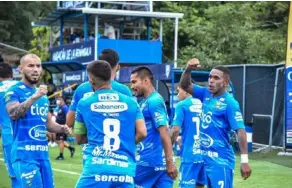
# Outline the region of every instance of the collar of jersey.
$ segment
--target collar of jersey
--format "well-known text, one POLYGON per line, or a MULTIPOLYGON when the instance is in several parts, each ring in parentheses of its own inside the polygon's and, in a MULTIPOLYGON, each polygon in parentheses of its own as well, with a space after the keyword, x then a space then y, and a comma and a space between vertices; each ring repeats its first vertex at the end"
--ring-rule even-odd
POLYGON ((101 93, 105 92, 112 91, 112 89, 106 88, 101 88, 103 89, 99 89, 94 92, 97 93, 101 93))
POLYGON ((31 89, 32 90, 36 89, 36 85, 35 87, 32 87, 28 85, 21 81, 18 83, 20 83, 26 87, 27 89, 31 89))

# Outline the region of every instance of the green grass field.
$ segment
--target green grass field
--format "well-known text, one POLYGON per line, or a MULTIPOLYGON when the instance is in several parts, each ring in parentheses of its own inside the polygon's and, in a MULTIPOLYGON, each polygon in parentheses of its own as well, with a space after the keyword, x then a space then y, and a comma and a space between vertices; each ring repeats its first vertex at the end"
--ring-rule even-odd
MULTIPOLYGON (((277 156, 277 151, 266 153, 254 153, 250 154, 250 164, 253 170, 252 175, 248 180, 242 180, 240 176, 239 167, 239 163, 237 162, 235 171, 234 186, 236 188, 287 188, 292 187, 292 157, 277 156)), ((54 170, 54 174, 55 184, 56 188, 73 188, 78 179, 80 173, 82 169, 81 158, 81 147, 76 145, 76 152, 74 157, 72 160, 69 156, 69 151, 66 149, 64 154, 65 160, 63 161, 56 161, 55 159, 58 154, 58 148, 50 148, 50 154, 52 166, 54 170)), ((3 155, 1 143, 0 144, 0 184, 0 188, 10 188, 10 181, 7 174, 3 160, 3 155)), ((177 187, 177 181, 176 183, 174 187, 177 187)), ((179 161, 176 162, 179 164, 179 161)))

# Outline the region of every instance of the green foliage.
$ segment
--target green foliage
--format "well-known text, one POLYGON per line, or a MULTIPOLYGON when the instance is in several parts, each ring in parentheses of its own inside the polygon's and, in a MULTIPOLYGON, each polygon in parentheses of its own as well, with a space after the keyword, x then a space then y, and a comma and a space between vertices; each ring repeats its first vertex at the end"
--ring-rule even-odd
MULTIPOLYGON (((215 65, 224 64, 238 64, 261 63, 277 63, 285 59, 286 43, 287 22, 289 2, 197 2, 157 2, 154 7, 156 11, 175 12, 179 12, 184 13, 184 18, 179 21, 179 41, 178 62, 179 66, 184 66, 189 59, 193 57, 199 58, 204 68, 209 68, 215 65)), ((173 20, 164 21, 164 46, 165 54, 169 59, 173 59, 173 43, 174 31, 173 20)), ((158 28, 160 23, 153 21, 153 27, 158 28)))
POLYGON ((36 27, 32 29, 33 33, 33 39, 31 42, 31 48, 29 51, 37 55, 41 58, 42 61, 46 61, 49 59, 49 55, 48 51, 49 47, 50 29, 47 27, 36 27))
POLYGON ((52 10, 52 8, 56 6, 56 2, 49 2, 33 1, 29 2, 9 1, 2 1, 0 4, 0 41, 10 45, 18 47, 24 49, 29 49, 31 40, 33 36, 32 32, 31 23, 32 22, 45 15, 52 10))

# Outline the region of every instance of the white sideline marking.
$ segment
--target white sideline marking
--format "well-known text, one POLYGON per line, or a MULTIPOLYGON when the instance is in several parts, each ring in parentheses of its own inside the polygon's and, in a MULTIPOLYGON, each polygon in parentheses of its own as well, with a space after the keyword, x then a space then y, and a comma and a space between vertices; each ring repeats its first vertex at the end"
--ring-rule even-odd
MULTIPOLYGON (((67 174, 80 175, 80 173, 69 171, 58 169, 53 168, 52 167, 53 171, 67 173, 67 174)), ((4 159, 2 158, 0 158, 0 161, 4 161, 4 159)))

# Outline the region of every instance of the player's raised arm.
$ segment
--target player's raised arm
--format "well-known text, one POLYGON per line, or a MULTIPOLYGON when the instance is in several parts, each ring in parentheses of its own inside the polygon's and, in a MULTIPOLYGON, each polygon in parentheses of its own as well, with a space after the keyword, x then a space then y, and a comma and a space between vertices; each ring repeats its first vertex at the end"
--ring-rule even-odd
POLYGON ((45 96, 47 93, 47 87, 46 85, 42 85, 38 88, 37 92, 30 97, 25 101, 19 104, 18 97, 13 91, 8 91, 5 96, 6 107, 7 113, 8 111, 9 116, 12 120, 16 120, 20 118, 25 115, 28 110, 36 100, 43 96, 45 96))
POLYGON ((187 66, 181 77, 180 81, 180 85, 182 89, 189 93, 193 95, 193 86, 191 80, 191 71, 196 69, 200 67, 200 63, 198 59, 194 58, 195 59, 192 59, 188 61, 187 66))

